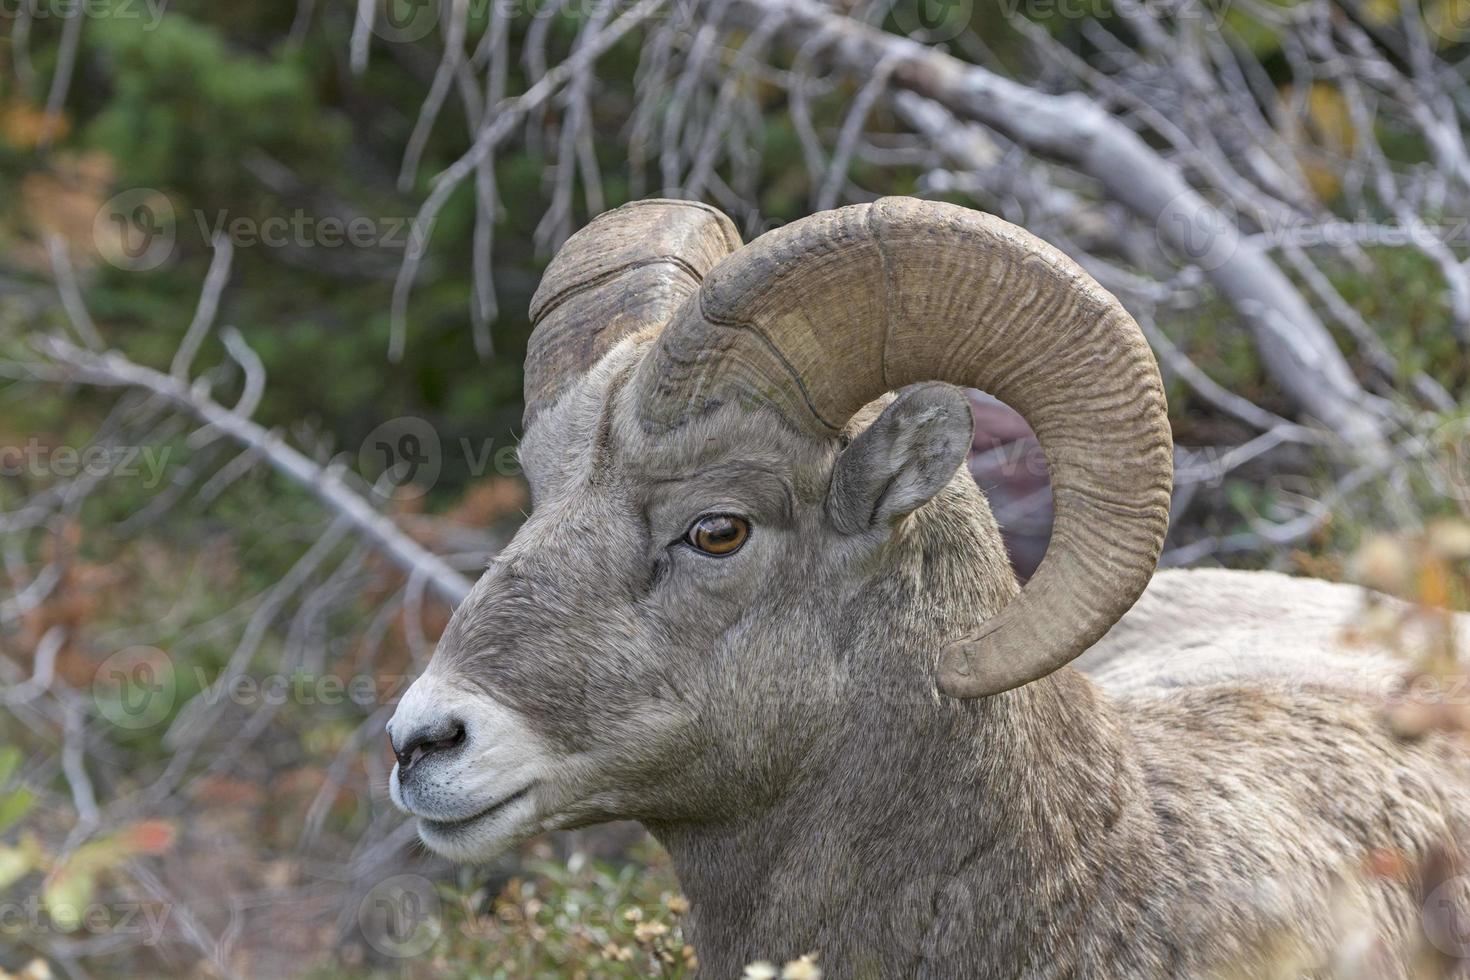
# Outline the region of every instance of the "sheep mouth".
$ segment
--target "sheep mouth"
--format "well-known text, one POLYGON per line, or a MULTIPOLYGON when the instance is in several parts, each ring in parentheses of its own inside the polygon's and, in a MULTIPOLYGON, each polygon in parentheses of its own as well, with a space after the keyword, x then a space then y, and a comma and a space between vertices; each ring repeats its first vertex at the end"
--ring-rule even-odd
POLYGON ((494 816, 516 802, 526 797, 535 786, 533 781, 521 789, 501 799, 476 813, 464 818, 449 820, 439 820, 420 816, 420 827, 439 835, 451 835, 481 821, 494 816))

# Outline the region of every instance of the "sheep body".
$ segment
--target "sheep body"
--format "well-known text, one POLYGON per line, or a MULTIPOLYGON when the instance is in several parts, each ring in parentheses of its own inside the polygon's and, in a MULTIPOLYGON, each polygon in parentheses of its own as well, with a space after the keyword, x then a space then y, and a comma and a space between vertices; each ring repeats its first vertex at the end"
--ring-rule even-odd
MULTIPOLYGON (((1369 600, 1399 614, 1405 611, 1404 603, 1351 585, 1282 574, 1219 569, 1160 570, 1134 607, 1097 643, 1073 663, 1111 692, 1206 685, 1228 679, 1293 681, 1388 696, 1405 673, 1406 657, 1373 641, 1365 613, 1369 600)), ((1470 615, 1454 616, 1461 660, 1470 660, 1470 615)), ((1412 623, 1402 634, 1412 647, 1424 642, 1412 623)))
MULTIPOLYGON (((882 705, 855 707, 816 791, 798 790, 762 818, 729 833, 651 824, 673 853, 696 907, 695 942, 719 974, 758 954, 820 951, 835 976, 1083 978, 1413 977, 1414 964, 1431 960, 1455 967, 1470 948, 1465 936, 1467 880, 1457 875, 1457 845, 1470 837, 1470 763, 1459 740, 1443 731, 1402 738, 1385 720, 1409 665, 1402 655, 1352 639, 1368 596, 1361 588, 1263 572, 1202 570, 1159 572, 1136 606, 1073 667, 973 707, 904 705, 908 722, 893 723, 882 705)), ((924 556, 916 577, 869 597, 870 630, 888 635, 895 647, 924 648, 924 639, 904 637, 910 611, 922 618, 926 585, 975 577, 976 596, 989 596, 999 570, 977 556, 1003 553, 984 498, 963 474, 898 533, 886 562, 902 570, 924 556)))
POLYGON ((735 977, 749 961, 815 953, 831 978, 1416 978, 1423 963, 1458 966, 1469 934, 1457 854, 1470 822, 1470 767, 1461 738, 1445 730, 1399 731, 1384 709, 1406 664, 1380 649, 1352 647, 1342 631, 1363 597, 1356 589, 1250 573, 1152 573, 1167 526, 1173 465, 1161 380, 1141 333, 1119 304, 1060 253, 997 219, 933 202, 887 200, 797 221, 741 248, 729 222, 687 202, 646 202, 603 217, 569 241, 543 282, 528 377, 528 428, 519 448, 534 509, 455 613, 427 670, 402 697, 389 730, 398 757, 389 788, 433 851, 458 860, 484 860, 537 833, 617 819, 640 819, 667 847, 691 904, 690 933, 707 976, 735 977), (973 432, 967 399, 935 378, 991 390, 1027 416, 1046 452, 1057 510, 1046 560, 1022 591, 986 499, 962 466, 973 432), (709 518, 745 529, 733 549, 713 553, 693 533, 709 518))
MULTIPOLYGON (((1470 773, 1462 747, 1441 733, 1403 736, 1384 723, 1393 700, 1418 695, 1404 689, 1405 658, 1361 636, 1368 595, 1362 588, 1265 572, 1201 570, 1159 572, 1134 609, 1075 664, 1110 695, 1132 738, 1153 809, 1170 850, 1189 857, 1156 884, 1175 942, 1200 951, 1199 964, 1184 973, 1230 971, 1233 976, 1348 975, 1369 969, 1374 977, 1409 976, 1411 955, 1455 961, 1470 950, 1457 928, 1463 923, 1466 882, 1457 876, 1435 881, 1468 827, 1470 773)), ((1470 617, 1455 616, 1462 660, 1470 617)), ((1372 602, 1402 612, 1404 604, 1376 595, 1372 602)))

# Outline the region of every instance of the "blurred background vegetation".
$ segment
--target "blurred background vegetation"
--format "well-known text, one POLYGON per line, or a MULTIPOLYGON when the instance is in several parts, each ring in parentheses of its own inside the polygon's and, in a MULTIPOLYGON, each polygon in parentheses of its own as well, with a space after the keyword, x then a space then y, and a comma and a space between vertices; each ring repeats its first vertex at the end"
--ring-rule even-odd
MULTIPOLYGON (((1165 269, 1154 228, 1128 235, 1118 201, 1087 172, 951 115, 926 133, 912 107, 875 98, 871 75, 825 61, 802 23, 767 54, 759 16, 679 3, 609 46, 588 89, 532 106, 494 155, 493 193, 469 179, 450 189, 430 233, 413 223, 437 182, 496 116, 485 94, 525 93, 627 4, 398 4, 376 16, 432 29, 361 31, 362 4, 341 1, 7 0, 0 16, 0 358, 14 367, 0 383, 0 546, 5 564, 0 607, 0 970, 23 976, 686 976, 696 961, 678 932, 683 905, 661 852, 629 827, 565 835, 475 872, 424 859, 386 798, 385 710, 425 660, 450 608, 296 480, 147 392, 39 370, 38 336, 76 336, 79 303, 105 346, 167 376, 226 237, 234 241, 190 383, 219 404, 254 397, 252 420, 323 468, 339 464, 409 539, 471 575, 518 522, 525 499, 511 457, 486 455, 516 442, 529 298, 554 247, 596 212, 640 196, 689 190, 667 174, 697 171, 704 147, 721 144, 698 195, 732 211, 747 238, 827 204, 916 193, 995 210, 1077 255, 1180 355, 1164 362, 1182 469, 1200 471, 1177 500, 1171 562, 1232 564, 1361 579, 1408 596, 1463 607, 1466 356, 1451 274, 1466 252, 1460 195, 1429 130, 1408 124, 1420 77, 1404 68, 1409 91, 1365 94, 1333 74, 1311 31, 1357 24, 1379 58, 1401 69, 1418 42, 1457 81, 1470 48, 1456 32, 1463 2, 1232 4, 1152 7, 1095 3, 832 5, 830 17, 864 22, 1050 93, 1080 92, 1137 131, 1250 237, 1272 236, 1262 194, 1309 230, 1362 221, 1458 230, 1436 250, 1359 238, 1281 268, 1313 301, 1367 403, 1385 402, 1387 456, 1364 463, 1282 387, 1238 309, 1186 258, 1165 269), (1163 135, 1175 97, 1150 20, 1181 36, 1201 30, 1248 66, 1239 85, 1275 94, 1261 136, 1228 132, 1199 151, 1263 188, 1271 182, 1238 161, 1286 152, 1292 180, 1231 198, 1227 180, 1163 135), (434 479, 374 497, 370 436, 404 417, 425 422, 438 440, 434 479), (99 446, 134 451, 139 472, 90 479, 57 454, 99 446), (457 15, 465 63, 439 97, 460 108, 422 122, 457 15), (415 239, 427 246, 406 303, 401 357, 391 357, 396 280, 415 239), (139 209, 171 246, 157 263, 128 253, 139 209), (408 925, 372 919, 383 888, 428 910, 408 925), (168 695, 144 722, 116 712, 140 687, 168 695), (323 693, 326 678, 371 680, 368 697, 323 693), (234 335, 257 357, 266 387, 252 396, 248 359, 225 344, 234 335), (250 680, 297 685, 279 700, 239 686, 250 680), (1363 160, 1378 160, 1405 185, 1391 196, 1363 160), (950 135, 979 141, 967 149, 935 150, 950 135)), ((977 396, 976 474, 997 504, 1023 575, 1045 548, 1045 477, 1013 464, 1030 435, 1005 409, 977 396)), ((1465 111, 1466 87, 1449 84, 1449 119, 1465 111)), ((1198 104, 1201 126, 1231 108, 1198 104)))

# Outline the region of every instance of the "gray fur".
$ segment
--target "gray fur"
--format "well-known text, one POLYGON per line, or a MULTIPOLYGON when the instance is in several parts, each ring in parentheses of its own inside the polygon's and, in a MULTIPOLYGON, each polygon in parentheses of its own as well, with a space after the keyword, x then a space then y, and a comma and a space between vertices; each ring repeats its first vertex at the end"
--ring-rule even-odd
POLYGON ((850 446, 793 432, 774 415, 727 405, 656 441, 643 435, 625 386, 646 339, 625 341, 542 414, 522 445, 535 511, 452 619, 432 669, 519 713, 561 761, 531 794, 537 818, 520 834, 613 819, 641 819, 668 848, 692 905, 692 936, 707 976, 733 979, 747 962, 816 953, 829 978, 1264 977, 1282 954, 1297 957, 1296 975, 1327 976, 1354 935, 1379 943, 1379 977, 1402 978, 1421 943, 1419 881, 1366 873, 1375 851, 1400 851, 1408 868, 1465 838, 1470 776, 1462 751, 1442 735, 1400 741, 1383 725, 1378 698, 1401 667, 1379 653, 1354 654, 1335 639, 1358 594, 1344 587, 1236 573, 1166 573, 1083 663, 1017 689, 976 701, 943 698, 934 687, 941 642, 991 618, 1018 590, 986 499, 960 469, 970 424, 952 389, 924 385, 853 421, 850 446), (709 511, 747 514, 754 531, 738 554, 710 559, 676 542, 696 517, 709 511))

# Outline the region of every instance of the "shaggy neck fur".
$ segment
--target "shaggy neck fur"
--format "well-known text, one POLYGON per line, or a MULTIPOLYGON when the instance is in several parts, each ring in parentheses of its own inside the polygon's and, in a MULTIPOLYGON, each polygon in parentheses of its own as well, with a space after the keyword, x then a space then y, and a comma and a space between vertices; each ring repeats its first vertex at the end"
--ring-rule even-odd
POLYGON ((885 623, 857 623, 846 643, 859 671, 887 672, 883 698, 857 697, 841 706, 826 738, 802 766, 803 777, 772 805, 717 821, 653 828, 670 851, 693 908, 693 942, 710 976, 738 976, 745 963, 816 953, 829 977, 953 976, 956 963, 972 976, 1019 976, 1034 957, 1053 967, 1075 958, 1075 951, 1047 948, 1048 939, 1082 934, 1081 922, 1100 906, 1116 919, 1129 897, 1113 869, 1126 864, 1133 882, 1146 870, 1152 822, 1129 740, 1093 683, 1069 668, 1020 689, 971 703, 942 698, 933 692, 934 652, 924 653, 936 617, 961 630, 993 614, 1016 590, 994 522, 978 491, 960 484, 914 515, 881 556, 884 575, 869 586, 885 595, 852 607, 886 610, 885 623), (892 868, 923 867, 927 875, 893 884, 892 868), (933 598, 953 597, 941 608, 933 598))

